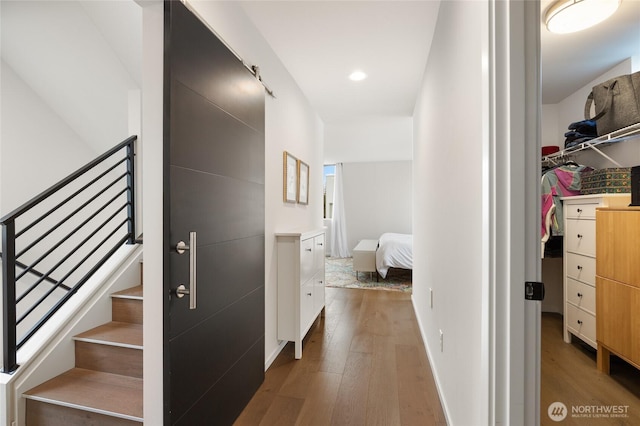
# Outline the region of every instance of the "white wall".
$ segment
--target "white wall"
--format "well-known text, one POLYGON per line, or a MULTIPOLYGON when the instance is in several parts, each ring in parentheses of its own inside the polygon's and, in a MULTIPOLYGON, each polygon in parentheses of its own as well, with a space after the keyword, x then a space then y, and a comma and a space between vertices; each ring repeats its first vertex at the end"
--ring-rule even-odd
POLYGON ((413 278, 413 300, 445 412, 451 425, 485 425, 487 388, 483 384, 482 374, 486 374, 488 366, 481 361, 485 358, 482 341, 483 219, 483 135, 487 134, 483 121, 483 109, 487 102, 483 84, 483 57, 487 36, 488 8, 486 2, 441 2, 437 24, 420 94, 414 111, 413 196, 414 265, 413 278), (433 289, 433 308, 430 307, 429 289, 433 289), (443 333, 443 352, 440 347, 440 329, 443 333))
POLYGON ((140 89, 135 79, 139 73, 140 43, 140 8, 132 1, 103 2, 62 1, 1 1, 2 58, 78 135, 98 153, 102 153, 127 138, 128 94, 129 89, 140 89))
POLYGON ((2 209, 0 216, 8 213, 97 156, 96 152, 88 146, 68 124, 52 109, 17 75, 12 68, 2 61, 1 66, 1 116, 2 126, 0 136, 2 151, 0 166, 0 180, 2 188, 2 209))
POLYGON ((378 239, 381 234, 385 232, 404 233, 408 234, 412 233, 412 161, 389 161, 385 162, 367 162, 343 163, 343 185, 348 246, 351 251, 361 239, 378 239))
POLYGON ((363 118, 358 121, 346 123, 328 123, 325 127, 325 139, 324 156, 325 164, 356 162, 394 161, 412 160, 413 122, 413 117, 375 117, 373 118, 363 118))

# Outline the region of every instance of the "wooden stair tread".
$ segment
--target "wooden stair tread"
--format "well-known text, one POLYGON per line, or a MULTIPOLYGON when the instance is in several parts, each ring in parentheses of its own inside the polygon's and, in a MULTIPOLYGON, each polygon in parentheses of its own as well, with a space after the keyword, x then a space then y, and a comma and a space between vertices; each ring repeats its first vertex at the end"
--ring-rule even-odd
POLYGON ((74 336, 74 340, 115 346, 130 347, 136 349, 142 349, 143 343, 143 328, 141 324, 112 321, 89 330, 74 336))
POLYGON ((143 296, 143 285, 132 287, 127 289, 116 292, 111 295, 111 297, 118 298, 125 298, 142 300, 143 296))
POLYGON ((24 393, 25 398, 78 409, 104 414, 136 421, 143 422, 143 379, 78 368, 74 368, 24 393))

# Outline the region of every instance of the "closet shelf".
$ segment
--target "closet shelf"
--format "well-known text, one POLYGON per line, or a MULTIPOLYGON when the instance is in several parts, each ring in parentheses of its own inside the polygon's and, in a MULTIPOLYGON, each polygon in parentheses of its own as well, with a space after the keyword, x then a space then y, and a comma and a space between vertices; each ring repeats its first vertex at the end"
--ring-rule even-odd
POLYGON ((542 157, 542 162, 549 164, 558 164, 564 161, 567 156, 587 149, 591 149, 606 158, 618 167, 621 167, 621 165, 603 152, 599 148, 615 143, 625 141, 625 140, 640 136, 640 123, 635 124, 615 131, 607 134, 559 151, 555 153, 542 157))

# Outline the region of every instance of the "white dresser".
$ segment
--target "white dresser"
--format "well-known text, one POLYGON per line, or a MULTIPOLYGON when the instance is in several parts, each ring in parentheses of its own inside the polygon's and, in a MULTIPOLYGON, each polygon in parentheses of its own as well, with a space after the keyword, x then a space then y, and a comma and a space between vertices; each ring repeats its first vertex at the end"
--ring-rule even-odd
POLYGON ((299 360, 302 356, 302 340, 314 322, 325 306, 325 233, 323 228, 311 230, 276 233, 278 264, 278 314, 277 339, 295 342, 295 358, 299 360))
POLYGON ((595 246, 596 224, 595 220, 597 207, 627 207, 630 202, 630 194, 593 194, 587 195, 561 198, 563 204, 564 226, 564 251, 563 255, 564 273, 563 287, 564 305, 564 341, 570 343, 573 334, 596 349, 596 311, 595 278, 596 253, 595 246))

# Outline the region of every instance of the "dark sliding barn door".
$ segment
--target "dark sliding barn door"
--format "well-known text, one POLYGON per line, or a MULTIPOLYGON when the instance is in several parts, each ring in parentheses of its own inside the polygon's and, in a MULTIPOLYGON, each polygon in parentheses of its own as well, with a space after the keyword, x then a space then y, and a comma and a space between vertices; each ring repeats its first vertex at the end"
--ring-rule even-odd
POLYGON ((230 51, 179 1, 165 1, 164 132, 164 288, 167 295, 164 308, 165 424, 194 426, 231 424, 264 380, 264 88, 230 51), (196 289, 196 309, 190 309, 190 293, 179 299, 174 292, 181 283, 191 293, 196 289), (188 247, 181 255, 175 250, 180 240, 188 247))

